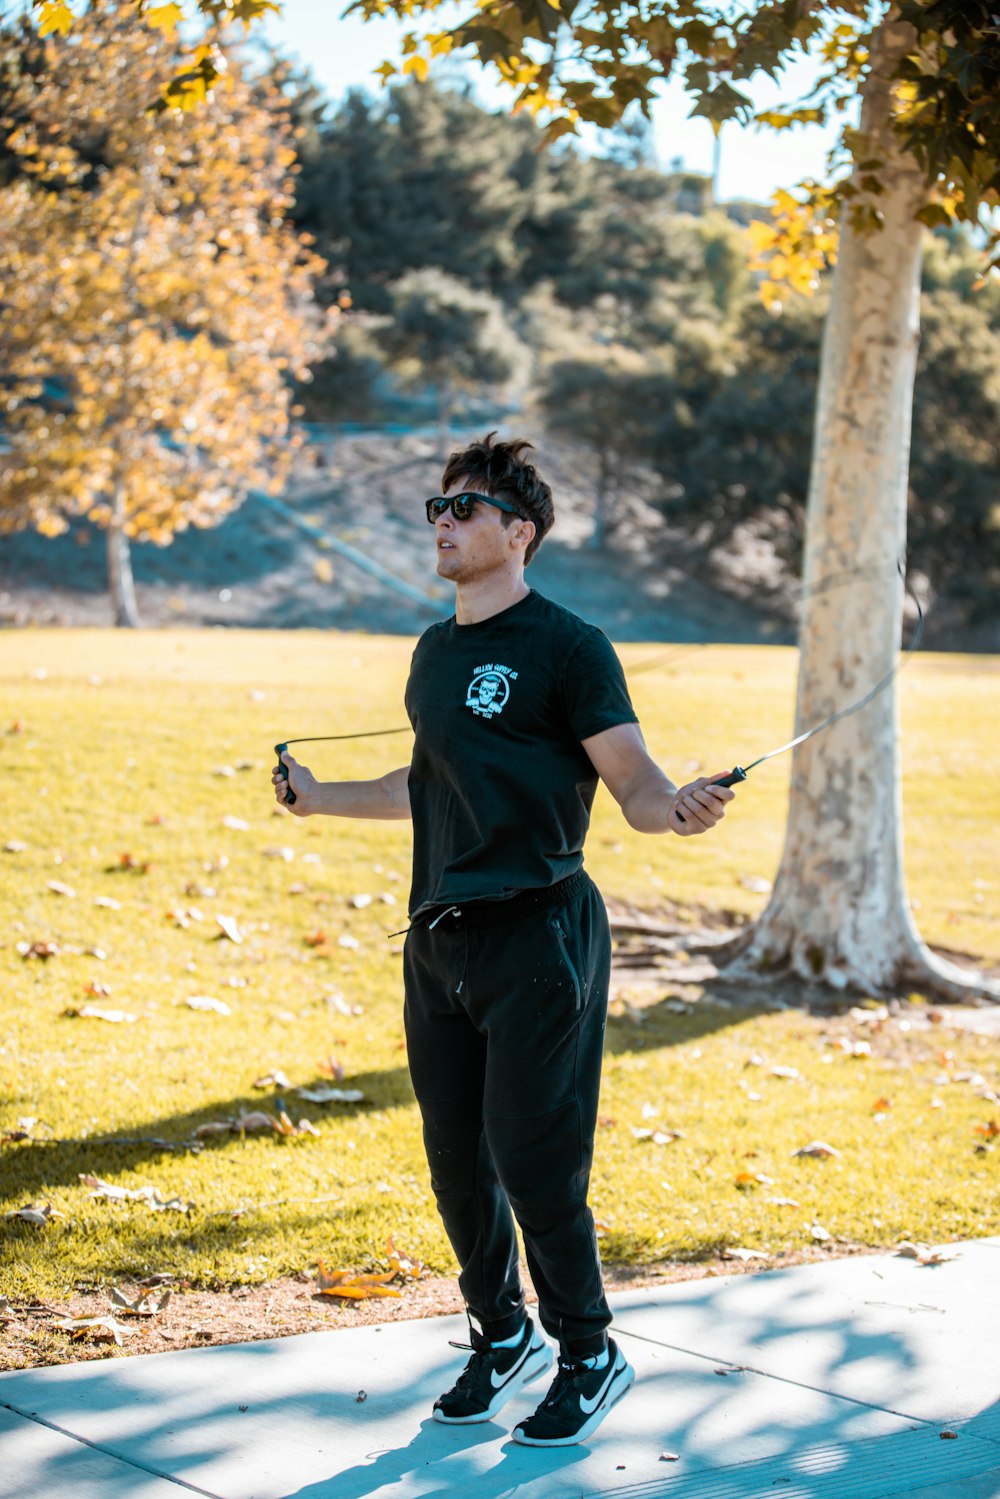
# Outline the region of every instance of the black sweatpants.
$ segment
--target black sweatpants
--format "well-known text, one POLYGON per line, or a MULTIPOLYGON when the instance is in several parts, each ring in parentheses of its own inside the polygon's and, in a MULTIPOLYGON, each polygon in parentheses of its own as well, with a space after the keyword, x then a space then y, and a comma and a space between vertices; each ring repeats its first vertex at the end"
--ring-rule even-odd
POLYGON ((512 1336, 523 1322, 525 1301, 519 1274, 514 1218, 521 1229, 543 1329, 570 1355, 585 1356, 604 1351, 611 1314, 605 1299, 593 1219, 586 1202, 592 1160, 607 1006, 611 948, 607 915, 599 892, 582 870, 547 891, 524 893, 511 902, 473 902, 439 918, 423 916, 407 935, 404 955, 406 1032, 411 1076, 422 1115, 425 1145, 438 1209, 461 1268, 459 1283, 469 1311, 492 1341, 512 1336))

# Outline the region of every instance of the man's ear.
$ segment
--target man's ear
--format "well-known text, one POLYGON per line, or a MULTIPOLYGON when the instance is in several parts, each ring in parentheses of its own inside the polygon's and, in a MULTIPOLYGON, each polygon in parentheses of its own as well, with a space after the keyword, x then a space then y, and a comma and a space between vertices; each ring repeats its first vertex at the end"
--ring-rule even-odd
POLYGON ((523 541, 526 551, 536 533, 536 527, 534 522, 526 520, 520 522, 517 526, 512 528, 513 536, 519 543, 523 541))

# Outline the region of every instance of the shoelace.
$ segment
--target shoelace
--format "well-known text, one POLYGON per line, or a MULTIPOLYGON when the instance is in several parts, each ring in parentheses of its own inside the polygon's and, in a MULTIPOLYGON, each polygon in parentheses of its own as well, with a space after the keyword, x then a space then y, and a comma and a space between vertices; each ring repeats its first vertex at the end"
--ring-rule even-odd
POLYGON ((591 1372, 586 1362, 578 1360, 567 1360, 560 1357, 558 1361, 558 1370, 554 1381, 544 1401, 543 1406, 555 1405, 575 1378, 587 1372, 591 1372))
POLYGON ((474 1355, 474 1359, 470 1360, 466 1367, 458 1377, 455 1388, 460 1388, 470 1384, 475 1380, 477 1367, 475 1359, 487 1357, 491 1353, 497 1353, 511 1350, 494 1350, 488 1344, 484 1346, 450 1340, 448 1345, 464 1351, 469 1351, 474 1355))

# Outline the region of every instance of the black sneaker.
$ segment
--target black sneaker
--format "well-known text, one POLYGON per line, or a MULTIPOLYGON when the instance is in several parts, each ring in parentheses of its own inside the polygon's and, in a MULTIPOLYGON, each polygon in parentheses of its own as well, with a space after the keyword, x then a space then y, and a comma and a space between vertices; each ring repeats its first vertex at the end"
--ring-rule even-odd
POLYGON ((447 1424, 470 1424, 488 1421, 523 1387, 550 1369, 554 1360, 552 1350, 527 1318, 520 1343, 510 1348, 493 1348, 488 1339, 470 1327, 471 1344, 451 1343, 454 1347, 472 1349, 472 1356, 453 1388, 438 1398, 433 1407, 433 1419, 447 1424))
POLYGON ((521 1444, 542 1447, 568 1446, 583 1441, 593 1433, 616 1403, 627 1393, 635 1378, 635 1373, 613 1340, 608 1341, 609 1360, 603 1369, 593 1369, 591 1360, 560 1358, 558 1372, 543 1402, 533 1414, 514 1428, 512 1438, 521 1444))

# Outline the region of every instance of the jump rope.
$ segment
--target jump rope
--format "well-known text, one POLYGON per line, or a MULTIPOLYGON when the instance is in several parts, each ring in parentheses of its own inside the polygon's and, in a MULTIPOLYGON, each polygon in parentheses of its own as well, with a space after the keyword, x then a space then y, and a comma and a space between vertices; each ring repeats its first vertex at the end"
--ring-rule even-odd
MULTIPOLYGON (((894 562, 905 590, 916 606, 917 620, 911 640, 892 668, 862 697, 786 742, 760 756, 745 767, 737 764, 730 773, 709 784, 730 787, 747 780, 749 771, 768 760, 789 751, 813 738, 845 718, 863 709, 888 687, 918 647, 923 634, 924 616, 920 601, 907 582, 902 555, 894 562)), ((291 743, 343 741, 413 732, 408 724, 404 727, 332 736, 308 736, 284 741, 274 746, 281 776, 288 782, 288 768, 280 758, 291 743)), ((815 586, 804 597, 815 597, 858 577, 882 572, 882 565, 875 565, 832 575, 815 586)), ((633 668, 631 675, 666 664, 662 657, 633 668)), ((289 785, 285 804, 293 804, 297 798, 289 785)), ((685 822, 684 816, 678 811, 678 821, 685 822)), ((711 643, 699 641, 694 648, 711 643)))

